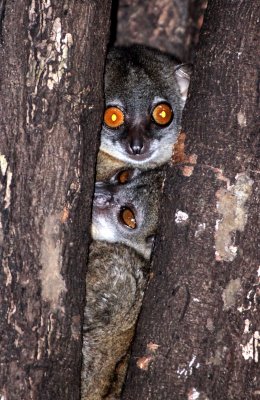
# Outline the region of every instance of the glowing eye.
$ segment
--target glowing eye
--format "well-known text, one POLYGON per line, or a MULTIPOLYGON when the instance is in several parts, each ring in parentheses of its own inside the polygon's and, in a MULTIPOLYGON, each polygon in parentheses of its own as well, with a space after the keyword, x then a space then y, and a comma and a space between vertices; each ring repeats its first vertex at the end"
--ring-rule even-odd
POLYGON ((155 122, 160 125, 166 125, 170 123, 173 117, 173 112, 170 106, 171 105, 169 105, 165 103, 162 103, 158 105, 153 109, 152 116, 155 122))
POLYGON ((118 183, 123 184, 127 183, 130 177, 130 173, 129 170, 124 170, 119 173, 117 177, 118 183))
POLYGON ((120 213, 120 217, 123 223, 128 227, 132 229, 135 229, 137 225, 134 213, 130 208, 122 208, 120 213))
POLYGON ((104 121, 107 126, 114 129, 119 127, 120 126, 124 123, 124 115, 122 111, 119 108, 115 107, 109 107, 105 110, 104 117, 104 121))

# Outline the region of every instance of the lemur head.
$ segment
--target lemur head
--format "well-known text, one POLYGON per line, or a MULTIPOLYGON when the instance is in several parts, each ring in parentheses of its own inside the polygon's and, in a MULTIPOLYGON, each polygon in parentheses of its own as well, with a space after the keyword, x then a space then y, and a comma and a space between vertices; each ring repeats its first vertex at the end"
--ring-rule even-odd
POLYGON ((140 172, 140 170, 134 169, 130 170, 121 170, 116 174, 107 182, 96 182, 92 215, 92 236, 94 240, 106 241, 112 243, 123 243, 133 248, 146 259, 150 258, 154 236, 156 231, 158 217, 159 201, 163 178, 162 172, 158 171, 152 171, 140 172))
POLYGON ((172 146, 176 141, 180 127, 182 110, 186 100, 190 77, 190 67, 180 64, 173 58, 156 50, 147 48, 141 45, 134 45, 127 48, 114 48, 108 53, 105 77, 105 107, 104 120, 101 135, 101 150, 133 166, 144 169, 151 168, 164 164, 172 157, 172 146))

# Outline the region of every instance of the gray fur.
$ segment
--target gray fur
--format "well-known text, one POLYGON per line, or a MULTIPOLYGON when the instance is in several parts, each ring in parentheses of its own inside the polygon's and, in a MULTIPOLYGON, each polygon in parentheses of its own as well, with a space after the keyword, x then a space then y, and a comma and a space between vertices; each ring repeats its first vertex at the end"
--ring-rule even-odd
POLYGON ((86 301, 83 337, 82 395, 81 400, 89 400, 114 399, 119 397, 126 370, 126 358, 133 335, 136 321, 141 305, 145 286, 148 263, 132 249, 122 244, 113 244, 95 241, 90 248, 89 264, 86 283, 86 301))
POLYGON ((100 150, 130 165, 143 169, 153 168, 170 160, 172 153, 172 148, 177 139, 180 127, 182 111, 186 99, 189 82, 189 69, 170 56, 153 49, 147 48, 141 45, 134 45, 127 48, 122 47, 111 49, 107 58, 105 78, 105 96, 106 106, 118 106, 126 113, 125 124, 117 129, 110 129, 104 123, 101 132, 101 143, 100 150), (172 122, 166 127, 156 125, 151 117, 151 112, 154 106, 161 102, 166 102, 171 105, 174 115, 172 122), (143 136, 144 144, 143 154, 134 155, 129 150, 129 136, 133 133, 143 136))
POLYGON ((133 173, 134 177, 127 183, 123 185, 118 185, 114 180, 113 176, 108 183, 100 182, 96 184, 96 194, 93 201, 92 220, 92 235, 94 240, 104 240, 113 243, 123 243, 133 248, 146 259, 150 258, 152 246, 151 236, 155 235, 157 225, 159 205, 159 200, 164 176, 162 171, 154 170, 141 172, 135 169, 133 173), (124 207, 129 207, 134 210, 137 224, 136 229, 131 229, 125 226, 120 220, 120 210, 124 207))

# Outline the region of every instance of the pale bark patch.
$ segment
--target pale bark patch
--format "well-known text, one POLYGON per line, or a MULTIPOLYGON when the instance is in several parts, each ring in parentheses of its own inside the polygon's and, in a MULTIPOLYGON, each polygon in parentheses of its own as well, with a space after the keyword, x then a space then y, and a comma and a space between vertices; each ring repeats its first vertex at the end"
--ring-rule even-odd
POLYGON ((248 219, 248 209, 247 202, 252 192, 253 180, 246 175, 246 173, 241 173, 236 176, 236 183, 233 185, 228 185, 227 188, 222 188, 217 192, 216 197, 218 198, 217 207, 219 213, 221 217, 216 223, 215 243, 216 253, 215 251, 217 261, 233 261, 237 255, 238 249, 235 244, 236 234, 237 231, 243 232, 248 219))
POLYGON ((46 218, 43 227, 43 238, 41 244, 40 260, 42 267, 40 275, 42 286, 42 296, 44 300, 49 302, 53 310, 61 308, 61 295, 67 291, 65 283, 61 273, 62 260, 60 234, 60 220, 56 215, 51 215, 46 218))

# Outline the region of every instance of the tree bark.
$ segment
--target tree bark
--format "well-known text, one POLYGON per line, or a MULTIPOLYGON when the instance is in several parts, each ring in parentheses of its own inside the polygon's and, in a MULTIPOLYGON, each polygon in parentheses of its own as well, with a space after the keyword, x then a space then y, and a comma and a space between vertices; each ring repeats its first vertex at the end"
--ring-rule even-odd
POLYGON ((201 34, 189 96, 183 118, 183 132, 176 147, 172 165, 168 169, 161 214, 160 230, 154 257, 151 277, 140 317, 124 392, 122 399, 171 399, 248 400, 258 398, 260 393, 259 357, 260 324, 259 304, 260 254, 259 244, 260 230, 259 217, 260 213, 259 128, 259 88, 260 66, 259 3, 252 1, 237 1, 211 0, 208 5, 201 34))
POLYGON ((119 0, 118 5, 118 13, 117 20, 118 20, 116 36, 116 44, 121 45, 128 45, 132 43, 142 43, 172 54, 184 61, 190 62, 193 60, 194 48, 198 41, 198 34, 202 23, 204 11, 206 6, 206 0, 132 0, 119 0))
POLYGON ((85 292, 86 253, 89 238, 88 227, 90 216, 95 159, 98 143, 98 134, 102 119, 102 81, 104 61, 108 32, 111 1, 25 1, 18 0, 14 2, 0 1, 1 30, 0 65, 1 88, 0 95, 0 246, 1 272, 0 310, 1 338, 0 367, 0 400, 37 399, 80 399, 81 329, 85 292))

